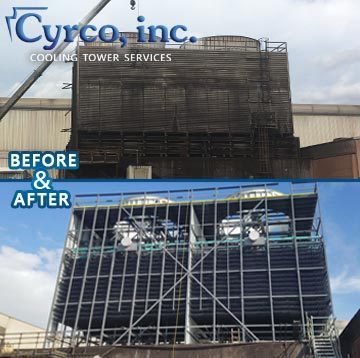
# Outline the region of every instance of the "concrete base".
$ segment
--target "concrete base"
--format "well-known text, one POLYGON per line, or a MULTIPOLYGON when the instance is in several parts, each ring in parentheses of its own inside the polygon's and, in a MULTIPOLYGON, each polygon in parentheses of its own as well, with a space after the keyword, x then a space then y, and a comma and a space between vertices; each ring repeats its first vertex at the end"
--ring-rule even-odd
POLYGON ((298 342, 268 342, 264 343, 243 344, 225 345, 209 345, 177 346, 174 351, 172 346, 148 347, 144 346, 140 347, 115 347, 89 348, 85 350, 79 349, 75 352, 75 357, 93 358, 94 356, 98 356, 102 358, 189 358, 281 358, 294 358, 309 357, 307 346, 298 342))
POLYGON ((298 342, 261 342, 257 343, 224 345, 201 345, 177 346, 174 350, 172 346, 156 346, 158 347, 146 346, 118 347, 100 347, 78 348, 71 352, 68 350, 64 350, 59 354, 52 352, 38 350, 34 355, 34 352, 20 352, 7 355, 1 355, 1 357, 11 357, 15 356, 22 357, 45 357, 43 356, 58 358, 62 357, 103 358, 199 358, 293 358, 303 358, 310 357, 309 350, 305 344, 298 342))

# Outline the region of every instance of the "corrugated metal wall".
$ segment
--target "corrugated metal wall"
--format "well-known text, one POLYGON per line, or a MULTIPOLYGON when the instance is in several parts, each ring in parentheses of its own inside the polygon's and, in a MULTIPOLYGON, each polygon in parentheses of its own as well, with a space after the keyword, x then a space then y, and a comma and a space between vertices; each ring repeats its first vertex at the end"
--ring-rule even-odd
POLYGON ((314 105, 293 105, 295 136, 299 137, 301 147, 305 147, 324 143, 331 142, 335 139, 340 138, 345 138, 360 137, 360 106, 314 105))
POLYGON ((294 119, 295 135, 300 138, 301 147, 305 147, 318 144, 330 142, 337 138, 347 138, 360 136, 360 117, 342 116, 322 116, 294 115, 294 119))
MULTIPOLYGON (((16 106, 0 123, 0 167, 7 167, 7 152, 14 150, 39 150, 44 151, 65 150, 70 137, 70 132, 63 131, 71 128, 71 122, 70 101, 66 100, 32 100, 26 99, 19 102, 16 106)), ((3 102, 0 98, 0 103, 3 102)))

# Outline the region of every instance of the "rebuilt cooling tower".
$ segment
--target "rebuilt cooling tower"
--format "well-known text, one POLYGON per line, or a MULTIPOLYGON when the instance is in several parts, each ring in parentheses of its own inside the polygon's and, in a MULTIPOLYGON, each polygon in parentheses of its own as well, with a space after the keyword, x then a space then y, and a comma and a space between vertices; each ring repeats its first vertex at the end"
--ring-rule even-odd
POLYGON ((126 344, 131 345, 218 343, 235 343, 255 340, 282 341, 300 339, 299 328, 305 332, 306 314, 320 320, 320 325, 316 327, 317 334, 321 333, 322 325, 332 313, 332 309, 324 242, 321 232, 321 222, 317 208, 318 197, 315 191, 298 192, 294 195, 269 192, 268 196, 222 198, 222 190, 229 194, 226 188, 187 192, 170 192, 172 198, 181 197, 176 201, 144 201, 142 196, 121 204, 116 196, 111 201, 104 195, 105 204, 89 206, 87 197, 83 197, 83 202, 74 207, 51 315, 51 329, 53 333, 59 330, 72 333, 73 344, 92 345, 126 344), (191 279, 186 275, 190 270, 192 274, 191 279))

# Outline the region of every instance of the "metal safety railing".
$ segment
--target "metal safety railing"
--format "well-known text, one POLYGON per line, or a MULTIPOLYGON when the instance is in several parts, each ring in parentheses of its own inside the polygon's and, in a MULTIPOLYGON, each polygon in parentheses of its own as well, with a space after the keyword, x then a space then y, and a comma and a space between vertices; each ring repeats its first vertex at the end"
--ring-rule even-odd
POLYGON ((307 315, 306 320, 306 336, 309 342, 310 347, 315 358, 323 356, 323 354, 327 354, 327 356, 332 356, 335 358, 342 358, 339 342, 339 335, 335 324, 336 320, 333 316, 327 317, 315 317, 307 315))
POLYGON ((0 337, 0 355, 6 355, 19 356, 26 352, 27 355, 33 355, 39 353, 47 354, 55 351, 60 348, 71 348, 71 341, 69 337, 64 337, 62 333, 47 333, 44 331, 39 331, 36 332, 7 333, 0 337))
POLYGON ((124 193, 94 194, 79 195, 75 196, 74 207, 93 206, 109 206, 113 205, 132 206, 155 205, 175 205, 179 203, 201 202, 212 201, 236 201, 241 199, 243 201, 259 200, 266 197, 270 200, 273 197, 270 191, 275 190, 280 191, 278 197, 282 196, 287 197, 290 195, 317 194, 317 186, 315 182, 299 183, 292 183, 289 191, 288 185, 276 183, 264 183, 250 184, 245 182, 237 186, 204 188, 179 190, 155 191, 124 193), (250 191, 254 191, 253 196, 250 191), (137 198, 138 204, 134 198, 137 198), (262 194, 259 190, 263 190, 262 194))
MULTIPOLYGON (((182 44, 173 42, 163 43, 159 42, 153 43, 148 42, 144 43, 138 43, 132 38, 129 44, 130 48, 159 49, 167 50, 171 49, 178 50, 196 50, 231 51, 254 52, 265 52, 288 53, 287 42, 276 42, 262 39, 258 40, 241 36, 211 36, 201 39, 196 43, 186 42, 182 44)), ((122 44, 118 41, 114 42, 104 42, 98 41, 87 43, 79 41, 79 46, 84 47, 102 47, 121 48, 122 44)))
POLYGON ((285 42, 267 42, 266 50, 269 52, 286 53, 288 52, 287 43, 285 42))
POLYGON ((336 326, 336 320, 334 317, 330 317, 326 323, 325 329, 325 333, 330 339, 333 345, 334 351, 336 355, 336 357, 342 357, 341 352, 339 338, 339 333, 336 326))

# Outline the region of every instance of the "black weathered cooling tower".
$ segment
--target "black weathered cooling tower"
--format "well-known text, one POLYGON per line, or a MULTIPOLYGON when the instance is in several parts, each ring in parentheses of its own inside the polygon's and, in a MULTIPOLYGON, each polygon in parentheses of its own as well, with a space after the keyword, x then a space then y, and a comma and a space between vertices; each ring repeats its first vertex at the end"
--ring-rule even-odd
POLYGON ((221 188, 216 190, 160 193, 164 199, 146 194, 132 199, 127 194, 79 198, 80 202, 74 207, 52 310, 50 331, 71 340, 73 344, 97 345, 118 344, 160 344, 231 343, 262 340, 276 341, 299 340, 306 335, 307 315, 314 317, 320 324, 314 328, 319 335, 332 312, 332 308, 321 223, 317 208, 317 194, 313 189, 292 195, 261 188, 239 192, 237 188, 221 188))
POLYGON ((154 177, 262 177, 297 177, 299 142, 293 135, 293 125, 290 92, 287 48, 285 43, 260 42, 251 38, 232 36, 217 36, 201 39, 196 45, 186 44, 179 48, 165 48, 163 44, 147 45, 131 44, 126 49, 97 43, 78 47, 79 61, 74 67, 73 96, 74 103, 72 133, 70 148, 80 150, 82 167, 79 176, 124 176, 128 165, 152 166, 154 177), (126 56, 152 56, 156 54, 171 57, 171 61, 125 61, 126 56), (90 61, 92 55, 116 54, 120 61, 90 61))

